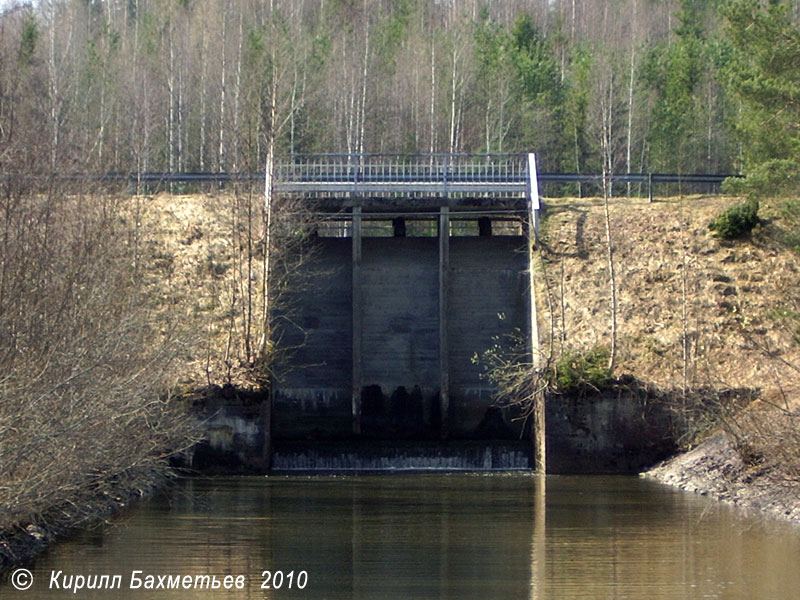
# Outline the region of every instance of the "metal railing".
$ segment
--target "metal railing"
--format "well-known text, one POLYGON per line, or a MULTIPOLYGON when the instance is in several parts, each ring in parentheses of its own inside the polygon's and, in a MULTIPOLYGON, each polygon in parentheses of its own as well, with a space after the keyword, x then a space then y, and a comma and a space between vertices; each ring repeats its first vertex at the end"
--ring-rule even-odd
POLYGON ((317 154, 313 155, 296 155, 276 164, 274 188, 278 193, 342 195, 364 194, 372 196, 425 194, 447 196, 452 194, 522 196, 526 193, 527 177, 527 155, 511 154, 317 154))

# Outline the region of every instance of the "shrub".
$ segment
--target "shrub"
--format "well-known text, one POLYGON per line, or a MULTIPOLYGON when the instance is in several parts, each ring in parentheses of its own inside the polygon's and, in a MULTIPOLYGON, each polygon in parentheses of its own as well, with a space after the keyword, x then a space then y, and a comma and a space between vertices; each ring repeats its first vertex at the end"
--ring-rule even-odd
POLYGON ((612 374, 609 368, 609 353, 607 349, 602 347, 596 347, 584 353, 568 351, 557 360, 552 370, 551 383, 559 392, 576 391, 599 391, 608 387, 612 379, 612 374))
POLYGON ((476 354, 472 358, 473 363, 482 365, 486 373, 482 375, 497 387, 496 398, 502 405, 520 407, 525 414, 529 414, 532 410, 538 394, 552 391, 558 393, 590 393, 608 389, 615 383, 608 365, 610 353, 606 347, 597 346, 585 352, 567 351, 557 360, 549 361, 536 370, 531 363, 527 341, 518 330, 503 345, 496 339, 494 345, 480 355, 476 354))
POLYGON ((177 375, 176 362, 189 339, 181 335, 181 313, 160 307, 154 289, 147 286, 140 270, 136 246, 128 242, 136 235, 130 204, 106 194, 73 195, 53 189, 51 195, 27 191, 2 194, 4 236, 0 236, 0 428, 0 534, 31 523, 60 522, 64 515, 89 518, 97 502, 139 492, 169 471, 167 457, 191 444, 195 431, 182 406, 168 395, 177 375))
POLYGON ((729 240, 739 238, 749 234, 754 227, 759 223, 758 213, 759 205, 758 200, 751 198, 744 202, 731 206, 720 214, 708 227, 714 232, 715 237, 722 239, 729 240))

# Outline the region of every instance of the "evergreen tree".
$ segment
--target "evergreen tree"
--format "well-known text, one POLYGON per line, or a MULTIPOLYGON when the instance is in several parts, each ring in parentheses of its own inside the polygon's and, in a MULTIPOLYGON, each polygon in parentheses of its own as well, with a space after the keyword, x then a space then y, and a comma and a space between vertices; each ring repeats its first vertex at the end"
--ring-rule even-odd
POLYGON ((681 9, 678 15, 679 22, 674 31, 674 39, 664 41, 654 47, 645 61, 643 75, 645 82, 653 91, 655 100, 651 117, 650 139, 651 149, 651 169, 672 172, 692 172, 699 160, 695 142, 698 129, 697 117, 700 110, 697 90, 704 70, 704 51, 706 42, 702 22, 705 3, 701 0, 681 0, 681 9))
POLYGON ((791 2, 778 0, 766 3, 755 0, 729 0, 724 7, 730 55, 726 71, 728 87, 741 103, 736 131, 741 136, 746 182, 732 185, 732 189, 746 191, 756 195, 796 193, 800 184, 800 76, 800 29, 794 20, 791 2))
POLYGON ((563 116, 563 90, 558 67, 547 39, 536 27, 530 15, 523 13, 516 21, 510 33, 510 50, 519 102, 520 120, 514 145, 517 150, 536 149, 541 158, 541 169, 559 170, 565 162, 567 143, 564 133, 563 116))

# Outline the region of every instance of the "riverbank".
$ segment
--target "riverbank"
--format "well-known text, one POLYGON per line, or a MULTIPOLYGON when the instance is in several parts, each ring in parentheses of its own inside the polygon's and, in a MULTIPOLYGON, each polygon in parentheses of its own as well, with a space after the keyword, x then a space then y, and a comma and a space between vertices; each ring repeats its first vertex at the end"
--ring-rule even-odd
POLYGON ((675 456, 645 473, 645 477, 691 492, 712 497, 720 501, 783 518, 800 523, 800 434, 797 427, 797 420, 800 415, 800 395, 797 388, 786 386, 778 393, 766 394, 742 408, 723 413, 719 419, 720 424, 714 432, 691 449, 675 456))
POLYGON ((103 523, 117 513, 140 501, 149 498, 167 485, 168 479, 164 470, 148 469, 132 475, 124 482, 117 482, 101 492, 94 494, 68 500, 52 508, 29 523, 0 531, 0 578, 14 567, 28 563, 60 539, 80 530, 103 523))
POLYGON ((717 433, 691 450, 670 459, 643 474, 647 478, 690 492, 711 497, 719 501, 800 523, 800 498, 798 482, 778 464, 773 462, 749 464, 745 461, 730 436, 724 433, 717 433))

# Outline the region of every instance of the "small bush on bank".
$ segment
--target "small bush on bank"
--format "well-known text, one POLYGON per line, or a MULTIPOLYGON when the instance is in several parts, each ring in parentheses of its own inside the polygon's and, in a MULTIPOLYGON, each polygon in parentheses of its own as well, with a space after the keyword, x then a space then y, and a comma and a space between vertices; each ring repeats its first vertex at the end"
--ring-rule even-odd
POLYGON ((550 382, 559 392, 582 391, 598 391, 607 388, 612 379, 612 373, 608 366, 609 360, 609 351, 602 347, 596 347, 582 353, 567 350, 554 364, 550 378, 550 382))
POLYGON ((759 205, 758 200, 751 198, 743 202, 730 207, 721 213, 708 227, 714 232, 715 237, 726 240, 730 240, 742 237, 750 233, 755 226, 759 223, 758 213, 759 205))

